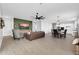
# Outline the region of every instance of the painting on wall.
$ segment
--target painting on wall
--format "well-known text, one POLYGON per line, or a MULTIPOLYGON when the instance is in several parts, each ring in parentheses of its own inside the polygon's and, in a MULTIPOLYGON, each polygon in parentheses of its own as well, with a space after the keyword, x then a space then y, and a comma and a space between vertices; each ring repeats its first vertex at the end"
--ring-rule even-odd
POLYGON ((0 29, 3 29, 4 25, 5 27, 4 21, 1 17, 0 20, 0 29))
POLYGON ((22 19, 14 18, 14 29, 18 29, 17 30, 19 29, 20 30, 32 30, 32 21, 22 19))

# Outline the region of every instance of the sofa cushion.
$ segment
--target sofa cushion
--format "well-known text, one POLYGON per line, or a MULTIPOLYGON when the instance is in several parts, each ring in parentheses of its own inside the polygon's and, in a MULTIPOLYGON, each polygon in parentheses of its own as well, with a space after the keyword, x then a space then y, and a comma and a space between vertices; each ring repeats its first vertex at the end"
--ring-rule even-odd
POLYGON ((77 38, 73 40, 72 44, 76 45, 79 44, 79 38, 77 38))

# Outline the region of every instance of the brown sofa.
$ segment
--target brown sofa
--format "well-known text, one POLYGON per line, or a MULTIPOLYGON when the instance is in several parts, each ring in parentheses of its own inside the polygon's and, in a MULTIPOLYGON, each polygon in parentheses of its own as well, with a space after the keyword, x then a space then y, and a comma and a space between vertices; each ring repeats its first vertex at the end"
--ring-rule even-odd
POLYGON ((41 31, 37 32, 31 32, 30 34, 26 33, 24 35, 25 38, 31 41, 35 39, 42 38, 40 37, 45 37, 45 32, 41 31))

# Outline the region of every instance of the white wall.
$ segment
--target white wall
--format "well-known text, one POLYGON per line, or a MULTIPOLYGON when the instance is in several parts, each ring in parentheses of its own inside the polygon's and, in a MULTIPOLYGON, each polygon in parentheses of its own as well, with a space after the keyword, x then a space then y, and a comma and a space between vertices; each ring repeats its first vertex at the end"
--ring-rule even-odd
POLYGON ((51 21, 49 19, 50 22, 46 21, 46 19, 42 21, 41 26, 41 30, 45 32, 46 33, 50 33, 52 28, 52 24, 51 21))
POLYGON ((33 18, 32 23, 32 31, 35 31, 33 32, 38 31, 38 28, 37 28, 39 24, 38 23, 35 18, 34 20, 33 18), (38 24, 38 25, 37 26, 37 24, 38 24))
POLYGON ((3 36, 10 36, 8 35, 12 36, 13 23, 13 17, 9 16, 4 16, 3 18, 5 25, 5 27, 3 29, 3 36))

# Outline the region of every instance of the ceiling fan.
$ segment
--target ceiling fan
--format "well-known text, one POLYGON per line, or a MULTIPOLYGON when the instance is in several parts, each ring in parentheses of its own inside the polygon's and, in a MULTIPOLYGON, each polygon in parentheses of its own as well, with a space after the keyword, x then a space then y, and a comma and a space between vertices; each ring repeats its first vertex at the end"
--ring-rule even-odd
POLYGON ((38 14, 37 12, 35 16, 30 16, 33 18, 31 19, 42 20, 46 18, 43 16, 39 16, 39 12, 38 14))
POLYGON ((45 17, 43 16, 38 16, 39 13, 36 13, 36 15, 35 19, 42 20, 40 19, 45 19, 45 17))

